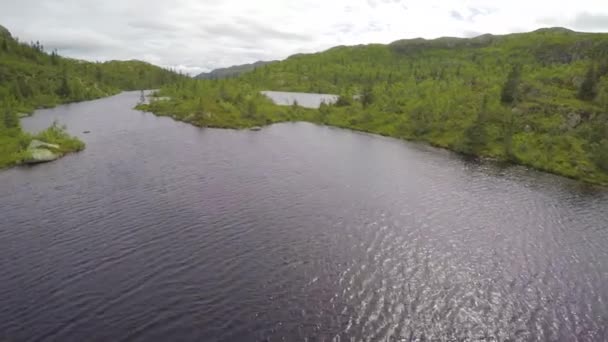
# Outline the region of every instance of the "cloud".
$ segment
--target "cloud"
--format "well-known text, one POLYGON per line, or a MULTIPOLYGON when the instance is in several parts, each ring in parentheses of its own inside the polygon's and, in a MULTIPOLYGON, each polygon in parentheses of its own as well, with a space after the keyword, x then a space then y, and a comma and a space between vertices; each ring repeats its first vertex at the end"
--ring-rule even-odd
POLYGON ((608 31, 608 14, 584 12, 572 12, 575 14, 568 17, 558 16, 545 16, 539 19, 538 22, 543 25, 550 26, 564 26, 576 30, 598 32, 604 32, 608 31))
POLYGON ((388 43, 402 38, 453 36, 463 37, 487 33, 499 34, 532 30, 545 26, 563 26, 580 30, 608 30, 608 9, 604 0, 561 1, 558 7, 550 0, 452 0, 300 0, 296 1, 276 0, 127 0, 20 0, 16 1, 0 1, 0 25, 5 26, 23 41, 39 40, 49 49, 57 48, 62 55, 89 60, 138 59, 192 73, 259 60, 280 59, 296 53, 306 53, 324 50, 337 45, 351 45, 371 43, 388 43))
POLYGON ((275 29, 266 24, 260 23, 245 17, 239 17, 228 23, 212 24, 204 27, 202 34, 204 38, 223 37, 221 38, 229 37, 238 41, 241 40, 247 42, 254 40, 262 41, 269 40, 307 41, 313 38, 305 34, 295 33, 275 29))
POLYGON ((127 25, 132 28, 137 29, 155 31, 167 32, 171 32, 179 29, 180 26, 169 23, 165 23, 156 21, 150 19, 142 18, 140 19, 136 19, 128 22, 127 25))
POLYGON ((577 15, 572 22, 572 26, 579 29, 598 30, 598 29, 603 30, 608 30, 608 15, 598 14, 593 14, 584 12, 577 15))
POLYGON ((466 31, 463 33, 463 37, 470 38, 472 38, 480 36, 484 34, 485 33, 474 31, 466 31))
POLYGON ((450 12, 450 16, 455 19, 461 21, 466 19, 457 11, 453 10, 450 12))

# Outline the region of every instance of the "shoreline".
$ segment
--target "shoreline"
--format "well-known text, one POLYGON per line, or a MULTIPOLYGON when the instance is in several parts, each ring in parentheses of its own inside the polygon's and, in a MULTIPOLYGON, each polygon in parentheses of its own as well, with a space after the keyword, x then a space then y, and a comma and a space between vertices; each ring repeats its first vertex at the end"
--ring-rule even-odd
POLYGON ((359 129, 358 128, 331 124, 302 119, 296 120, 288 120, 272 122, 264 125, 257 124, 248 126, 233 126, 227 125, 223 126, 213 125, 199 125, 192 121, 189 121, 176 115, 167 115, 154 113, 146 104, 142 106, 138 105, 134 109, 144 112, 152 114, 159 117, 168 117, 176 121, 186 123, 196 127, 205 128, 243 130, 247 130, 257 126, 263 127, 278 123, 291 122, 306 122, 325 126, 332 127, 381 136, 404 141, 423 143, 427 145, 445 150, 464 156, 497 162, 528 167, 534 170, 551 174, 595 186, 608 187, 608 180, 603 180, 590 177, 579 177, 570 175, 548 168, 542 168, 526 162, 513 160, 480 154, 468 154, 451 148, 435 142, 431 140, 416 139, 392 135, 381 132, 375 132, 371 130, 359 129))

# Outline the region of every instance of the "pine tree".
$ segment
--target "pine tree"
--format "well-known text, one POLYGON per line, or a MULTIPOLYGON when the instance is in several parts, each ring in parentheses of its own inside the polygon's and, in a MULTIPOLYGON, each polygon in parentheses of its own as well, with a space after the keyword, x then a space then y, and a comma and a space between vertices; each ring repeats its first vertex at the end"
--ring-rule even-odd
POLYGON ((603 77, 599 83, 597 88, 598 88, 597 100, 599 104, 604 111, 608 112, 608 77, 603 77))
POLYGON ((69 99, 72 93, 71 90, 68 79, 67 72, 64 71, 63 75, 62 75, 60 87, 57 90, 57 95, 65 99, 69 99))
POLYGON ((361 101, 364 108, 366 108, 373 103, 374 99, 373 89, 370 83, 363 88, 363 92, 361 97, 361 101))
POLYGON ((579 99, 586 101, 591 101, 596 97, 597 93, 596 88, 597 78, 595 69, 594 65, 591 65, 588 70, 582 83, 579 89, 578 95, 579 99))
POLYGON ((201 114, 201 115, 205 113, 205 105, 202 97, 200 97, 198 103, 197 108, 197 112, 201 114))
POLYGON ((486 123, 488 120, 488 99, 487 95, 484 95, 477 117, 475 121, 465 132, 465 152, 474 154, 478 154, 487 142, 486 140, 487 138, 485 130, 486 123))
POLYGON ((9 100, 4 109, 3 110, 3 122, 4 126, 8 129, 15 128, 19 127, 19 119, 12 105, 12 101, 9 100))
POLYGON ((245 117, 249 119, 255 119, 257 114, 257 106, 254 100, 249 100, 247 103, 247 109, 246 107, 245 117))
POLYGON ((351 102, 351 97, 345 94, 340 94, 342 95, 339 95, 335 105, 339 107, 347 106, 351 105, 352 101, 351 102))
POLYGON ((503 87, 501 93, 501 102, 506 105, 508 104, 511 105, 517 101, 518 93, 517 89, 520 81, 521 73, 521 67, 518 65, 514 65, 511 70, 503 87))
POLYGON ((21 88, 19 85, 19 81, 16 81, 13 85, 13 94, 14 96, 17 101, 22 101, 24 96, 23 95, 21 89, 21 88))
POLYGON ((602 170, 606 172, 608 172, 608 139, 603 139, 597 146, 595 151, 594 160, 597 166, 602 170))
POLYGON ((58 56, 56 50, 53 50, 51 54, 51 62, 53 65, 57 65, 58 63, 58 56))

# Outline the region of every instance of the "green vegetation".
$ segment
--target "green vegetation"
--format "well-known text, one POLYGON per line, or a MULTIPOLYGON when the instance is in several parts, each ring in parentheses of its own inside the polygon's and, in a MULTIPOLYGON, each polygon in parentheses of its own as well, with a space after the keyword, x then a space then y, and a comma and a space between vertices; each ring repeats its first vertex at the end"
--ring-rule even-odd
POLYGON ((402 40, 388 45, 373 45, 333 48, 322 53, 293 56, 284 61, 260 67, 235 79, 217 80, 190 80, 163 87, 158 94, 170 99, 155 101, 139 108, 202 126, 238 128, 292 120, 302 120, 365 131, 400 138, 424 141, 459 152, 514 162, 594 183, 608 184, 608 34, 579 33, 557 28, 540 30, 529 33, 500 36, 485 35, 470 39, 451 38, 402 40), (340 94, 338 103, 312 110, 296 107, 278 107, 259 94, 259 90, 276 90, 340 94))
POLYGON ((60 156, 73 152, 79 151, 84 149, 85 145, 82 141, 67 134, 64 128, 55 123, 45 130, 34 135, 21 131, 19 126, 8 129, 4 127, 0 128, 0 168, 17 165, 22 163, 31 157, 30 153, 27 148, 30 143, 33 139, 60 146, 56 149, 52 149, 52 152, 60 156))
POLYGON ((0 33, 0 101, 4 103, 11 100, 19 113, 31 113, 34 109, 50 107, 63 103, 74 102, 94 99, 115 94, 124 90, 132 90, 157 88, 164 84, 175 81, 184 77, 173 72, 139 61, 128 61, 124 62, 114 61, 102 63, 94 63, 60 57, 55 51, 49 53, 45 52, 43 45, 38 42, 28 44, 20 42, 6 33, 0 33))
POLYGON ((255 88, 246 83, 241 83, 234 80, 208 81, 187 80, 163 87, 157 95, 161 96, 159 100, 154 100, 149 104, 138 105, 139 109, 153 112, 158 115, 167 116, 202 127, 231 128, 242 128, 265 125, 277 122, 296 120, 314 121, 317 111, 294 106, 288 107, 280 107, 275 105, 255 88))
POLYGON ((85 145, 83 142, 78 139, 67 134, 65 126, 59 126, 56 122, 45 130, 33 136, 34 139, 43 141, 51 144, 55 144, 61 146, 55 151, 61 153, 59 154, 64 154, 76 151, 80 151, 84 149, 85 145))
POLYGON ((55 151, 62 154, 83 149, 84 145, 66 134, 64 130, 55 125, 36 137, 24 133, 19 126, 19 117, 27 115, 37 108, 48 108, 64 103, 88 100, 112 95, 124 90, 148 89, 157 88, 164 84, 186 77, 140 61, 93 63, 61 57, 54 51, 49 53, 45 51, 43 45, 38 42, 26 44, 11 36, 8 30, 0 26, 0 168, 21 163, 27 156, 26 148, 33 137, 34 138, 61 145, 60 151, 55 151))

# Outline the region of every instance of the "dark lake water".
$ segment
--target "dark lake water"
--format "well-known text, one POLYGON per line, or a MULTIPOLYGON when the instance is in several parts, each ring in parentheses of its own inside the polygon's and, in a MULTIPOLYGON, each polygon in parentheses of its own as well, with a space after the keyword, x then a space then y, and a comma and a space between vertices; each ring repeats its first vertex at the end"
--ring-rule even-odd
POLYGON ((129 109, 139 100, 138 92, 41 111, 23 123, 30 130, 42 128, 56 118, 87 142, 87 150, 48 164, 0 171, 0 341, 474 341, 606 341, 608 337, 608 191, 521 167, 507 167, 467 161, 449 152, 397 140, 304 123, 277 124, 255 132, 198 128, 129 109))

